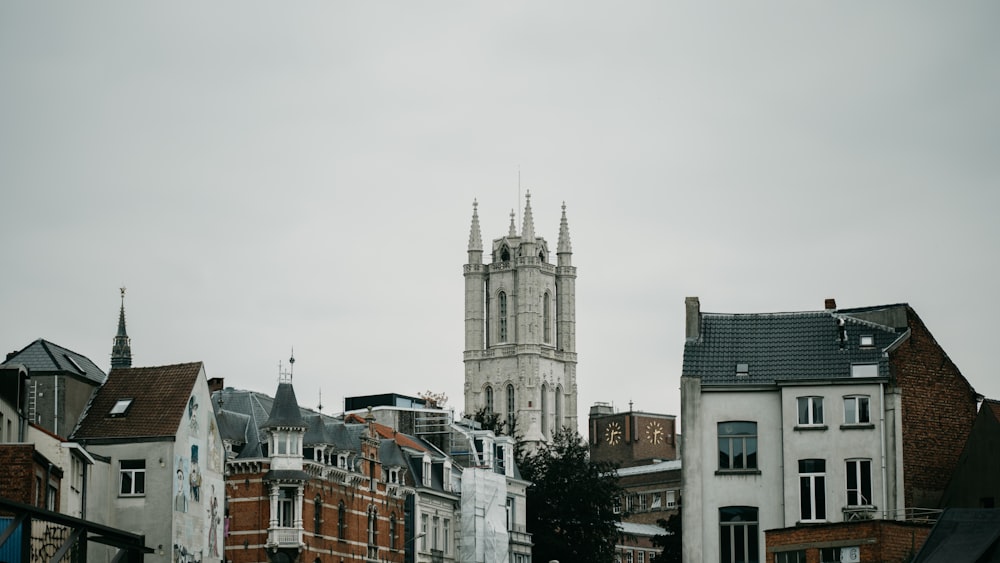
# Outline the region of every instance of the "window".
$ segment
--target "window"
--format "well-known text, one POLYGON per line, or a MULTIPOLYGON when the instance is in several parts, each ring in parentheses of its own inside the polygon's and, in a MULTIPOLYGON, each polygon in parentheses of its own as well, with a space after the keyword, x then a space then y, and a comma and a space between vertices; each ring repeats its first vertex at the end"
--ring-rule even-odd
POLYGON ((660 492, 656 492, 652 494, 651 510, 656 510, 662 508, 662 500, 661 502, 662 497, 660 492))
POLYGON ((800 517, 802 521, 822 521, 826 519, 825 508, 825 460, 819 459, 805 459, 799 460, 800 492, 800 517))
POLYGON ((788 551, 775 553, 775 563, 806 563, 806 554, 804 550, 799 550, 797 551, 788 551))
POLYGON ((421 514, 421 551, 427 551, 427 537, 429 525, 429 516, 426 514, 421 514))
POLYGON ((323 503, 322 499, 320 495, 316 495, 314 499, 314 533, 318 535, 321 534, 321 529, 323 510, 323 503))
POLYGON ((494 401, 493 390, 491 386, 487 385, 484 390, 485 399, 485 403, 486 413, 489 414, 494 412, 494 401))
POLYGON ((131 398, 118 399, 115 404, 110 411, 109 414, 112 417, 119 417, 124 416, 134 400, 131 398))
POLYGON ((443 535, 442 542, 443 550, 445 554, 450 554, 450 545, 451 531, 450 533, 451 526, 450 519, 443 519, 443 535))
POLYGON ((432 533, 432 549, 439 550, 439 545, 440 519, 437 515, 433 518, 432 533))
POLYGON ((719 469, 723 471, 728 470, 745 470, 757 468, 757 426, 755 422, 723 422, 718 424, 719 460, 719 469))
POLYGON ((506 294, 501 291, 498 295, 499 325, 499 334, 498 336, 499 342, 507 342, 507 301, 506 294))
POLYGON ((622 509, 621 504, 621 497, 615 497, 613 503, 613 512, 616 514, 620 514, 622 509))
POLYGON ((720 563, 755 563, 759 561, 758 529, 758 509, 754 507, 733 506, 719 508, 720 528, 720 563))
POLYGON ((515 392, 513 384, 508 384, 506 388, 507 398, 507 425, 506 430, 508 435, 514 436, 515 417, 516 413, 515 408, 515 392))
POLYGON ((378 543, 378 537, 377 522, 378 518, 377 513, 377 509, 373 506, 369 506, 368 513, 368 524, 367 528, 368 546, 376 546, 378 543))
POLYGON ((636 506, 636 495, 631 495, 631 494, 626 497, 626 512, 631 513, 635 512, 636 506))
POLYGON ((507 497, 505 506, 506 510, 506 518, 507 530, 513 530, 514 518, 513 516, 514 512, 514 499, 511 497, 507 497))
POLYGON ((667 507, 672 508, 676 506, 676 490, 671 490, 667 492, 667 507))
POLYGON ((645 563, 645 552, 641 551, 637 551, 637 563, 645 563))
POLYGON ((120 465, 120 496, 143 496, 145 491, 145 460, 121 460, 120 465))
POLYGON ((348 465, 348 453, 337 453, 337 467, 344 469, 347 469, 348 465))
POLYGON ((550 296, 549 292, 545 292, 543 296, 543 341, 546 343, 551 343, 551 319, 550 296))
POLYGON ((841 559, 841 548, 837 547, 829 547, 827 548, 821 548, 820 553, 820 559, 821 563, 840 563, 841 559))
POLYGON ((392 550, 397 548, 397 523, 395 513, 391 513, 389 521, 389 546, 392 550))
POLYGON ((873 335, 861 335, 859 338, 860 347, 865 348, 869 348, 874 347, 875 343, 873 335))
POLYGON ((293 527, 294 519, 294 511, 295 489, 291 487, 280 487, 278 491, 278 497, 277 508, 278 512, 277 516, 278 526, 288 528, 293 527))
POLYGON ((338 507, 337 534, 338 539, 342 541, 346 540, 346 510, 344 502, 340 500, 338 507))
POLYGON ((878 377, 879 373, 879 368, 878 364, 853 364, 851 373, 852 377, 878 377))
POLYGON ((871 460, 867 459, 846 460, 847 488, 847 506, 872 506, 872 498, 871 460))
POLYGON ((870 424, 871 420, 870 415, 870 400, 868 396, 848 396, 844 398, 845 420, 845 424, 870 424))
POLYGON ((638 510, 644 512, 648 510, 647 501, 648 503, 648 496, 645 494, 640 494, 638 498, 639 503, 638 510))
POLYGON ((626 563, 634 563, 633 553, 634 552, 630 550, 626 552, 626 563))
POLYGON ((429 455, 425 455, 423 459, 422 466, 422 482, 423 486, 427 487, 431 487, 432 477, 431 473, 432 469, 431 459, 429 455))
POLYGON ((803 426, 822 425, 824 421, 823 414, 823 397, 800 397, 797 399, 798 417, 798 425, 803 426))

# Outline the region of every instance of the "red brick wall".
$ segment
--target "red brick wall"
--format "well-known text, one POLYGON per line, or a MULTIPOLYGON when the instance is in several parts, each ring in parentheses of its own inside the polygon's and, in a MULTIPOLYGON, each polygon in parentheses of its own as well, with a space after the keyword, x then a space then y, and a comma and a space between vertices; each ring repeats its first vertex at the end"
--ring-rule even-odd
POLYGON ((34 447, 30 444, 7 444, 0 447, 0 467, 4 467, 0 474, 0 496, 18 502, 26 504, 34 504, 35 498, 35 470, 33 457, 34 447))
MULTIPOLYGON (((363 561, 367 560, 367 510, 373 503, 378 511, 378 529, 379 561, 402 563, 404 554, 404 499, 387 496, 382 482, 374 493, 368 489, 367 481, 355 486, 312 478, 304 487, 302 516, 304 533, 302 538, 308 547, 300 554, 299 561, 313 562, 318 558, 322 561, 340 562, 363 561), (338 521, 337 508, 341 500, 346 505, 345 538, 338 537, 338 521), (397 522, 397 549, 390 549, 390 514, 395 514, 397 522), (322 504, 320 534, 315 534, 316 496, 321 496, 322 504)), ((226 558, 236 563, 268 562, 268 556, 265 548, 270 508, 268 485, 262 479, 267 470, 266 465, 260 473, 233 473, 227 476, 227 491, 229 499, 229 535, 225 540, 226 558)))
POLYGON ((872 521, 829 524, 770 530, 765 532, 766 547, 769 561, 773 561, 774 553, 780 551, 805 549, 806 553, 807 563, 820 563, 820 548, 825 547, 842 547, 848 545, 860 547, 860 562, 900 563, 910 560, 910 556, 918 552, 932 529, 930 524, 917 524, 893 521, 873 520, 872 521))
POLYGON ((975 392, 914 311, 907 307, 908 324, 911 334, 909 339, 890 355, 890 363, 896 383, 902 391, 902 419, 904 484, 905 506, 910 507, 937 507, 961 454, 977 414, 975 392))

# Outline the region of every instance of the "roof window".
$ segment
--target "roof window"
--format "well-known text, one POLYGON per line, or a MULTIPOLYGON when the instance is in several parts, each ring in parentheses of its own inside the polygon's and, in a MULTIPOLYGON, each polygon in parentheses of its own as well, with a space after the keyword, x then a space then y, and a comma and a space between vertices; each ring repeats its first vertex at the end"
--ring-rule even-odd
POLYGON ((126 398, 122 399, 119 399, 112 408, 108 414, 112 417, 123 417, 126 413, 130 407, 133 401, 133 398, 126 398))
POLYGON ((736 377, 749 377, 749 367, 747 363, 737 363, 736 366, 736 377))
POLYGON ((872 348, 875 344, 873 335, 861 335, 859 341, 861 348, 872 348))
POLYGON ((69 355, 64 353, 63 355, 72 365, 80 374, 85 375, 86 371, 78 364, 74 358, 69 355))

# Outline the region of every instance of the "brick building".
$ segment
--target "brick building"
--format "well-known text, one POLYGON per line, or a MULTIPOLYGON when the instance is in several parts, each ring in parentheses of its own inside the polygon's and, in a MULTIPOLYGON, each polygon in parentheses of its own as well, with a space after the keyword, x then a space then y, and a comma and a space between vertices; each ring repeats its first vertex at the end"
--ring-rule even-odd
POLYGON ((289 374, 281 377, 274 399, 251 392, 218 387, 214 395, 226 456, 226 476, 228 533, 225 542, 225 558, 233 563, 268 562, 321 562, 382 561, 402 563, 413 538, 405 536, 406 498, 408 490, 403 479, 404 463, 396 441, 380 436, 373 417, 367 417, 362 424, 352 424, 300 410, 289 374))
MULTIPOLYGON (((975 420, 978 395, 935 340, 914 310, 905 304, 839 310, 831 299, 822 311, 758 314, 702 314, 698 298, 688 298, 686 340, 682 378, 682 417, 685 422, 683 481, 686 500, 683 529, 685 561, 757 559, 766 556, 762 531, 796 528, 803 543, 795 550, 810 549, 824 541, 819 530, 813 544, 805 537, 828 524, 876 519, 901 520, 938 508, 975 420)), ((859 525, 856 538, 860 543, 867 531, 859 525)))
POLYGON ((845 522, 822 524, 806 527, 795 527, 765 531, 768 560, 781 563, 864 562, 901 563, 910 562, 930 533, 933 524, 926 522, 880 520, 870 520, 861 522, 845 522))

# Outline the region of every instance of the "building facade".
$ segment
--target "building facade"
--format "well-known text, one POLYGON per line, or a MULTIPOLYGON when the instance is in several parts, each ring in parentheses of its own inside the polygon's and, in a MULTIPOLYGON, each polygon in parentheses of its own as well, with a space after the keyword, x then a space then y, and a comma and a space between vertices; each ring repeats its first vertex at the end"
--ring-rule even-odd
POLYGON ((487 264, 484 259, 477 204, 473 203, 473 214, 468 247, 468 262, 465 266, 465 412, 470 416, 480 410, 501 414, 508 428, 514 427, 529 445, 550 439, 555 431, 565 425, 576 429, 577 405, 575 315, 575 289, 576 269, 572 264, 572 252, 564 204, 554 264, 546 239, 535 235, 530 197, 527 193, 520 234, 512 211, 508 235, 493 240, 487 264))
MULTIPOLYGON (((904 304, 840 310, 831 299, 822 311, 764 314, 702 314, 698 298, 688 298, 686 339, 682 379, 682 418, 685 422, 683 487, 686 499, 683 520, 685 561, 761 561, 781 552, 766 555, 764 531, 870 519, 905 520, 922 509, 937 508, 975 419, 977 395, 910 307, 904 304)), ((849 540, 837 547, 854 547, 849 540)))

